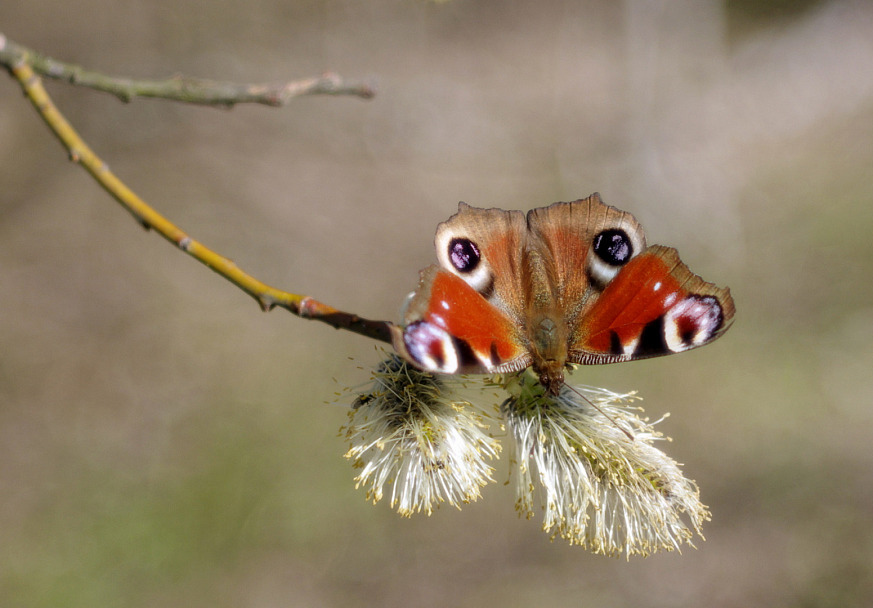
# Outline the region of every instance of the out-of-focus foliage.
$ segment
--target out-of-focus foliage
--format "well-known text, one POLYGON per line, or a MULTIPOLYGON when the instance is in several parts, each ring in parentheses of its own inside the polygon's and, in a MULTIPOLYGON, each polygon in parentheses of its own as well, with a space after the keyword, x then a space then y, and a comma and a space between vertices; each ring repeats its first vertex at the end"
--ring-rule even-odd
MULTIPOLYGON (((283 110, 241 106, 230 112, 145 99, 126 105, 106 95, 50 83, 49 92, 86 139, 139 194, 195 236, 268 282, 374 318, 395 318, 421 267, 433 262, 432 231, 461 201, 523 209, 600 192, 606 201, 636 214, 652 242, 676 246, 695 273, 731 288, 739 310, 732 330, 714 345, 681 356, 578 371, 573 380, 622 392, 638 390, 652 419, 672 413, 658 428, 675 440, 661 446, 697 484, 712 514, 697 549, 624 562, 547 540, 538 523, 516 517, 512 485, 490 484, 476 503, 407 519, 356 491, 340 428, 352 397, 333 397, 343 386, 362 384, 381 356, 366 339, 277 312, 262 314, 250 298, 137 225, 65 156, 9 78, 0 81, 0 602, 15 606, 479 606, 483 605, 736 606, 763 605, 850 606, 873 604, 873 399, 873 177, 873 4, 857 0, 780 3, 772 13, 748 8, 754 3, 682 2, 282 1, 180 3, 38 0, 2 0, 2 32, 22 45, 108 73, 149 78, 175 74, 239 81, 289 80, 330 70, 378 82, 376 99, 306 98, 283 110)), ((509 479, 505 460, 494 474, 499 483, 509 479)))

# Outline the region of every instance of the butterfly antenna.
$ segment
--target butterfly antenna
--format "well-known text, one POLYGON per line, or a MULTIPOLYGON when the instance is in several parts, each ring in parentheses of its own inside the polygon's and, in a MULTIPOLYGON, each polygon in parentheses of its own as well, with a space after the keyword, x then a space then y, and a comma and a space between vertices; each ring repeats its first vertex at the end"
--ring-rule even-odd
POLYGON ((608 414, 580 391, 571 385, 567 384, 566 385, 571 391, 575 393, 600 413, 607 419, 626 436, 632 443, 635 439, 634 435, 624 427, 618 423, 616 419, 608 414))

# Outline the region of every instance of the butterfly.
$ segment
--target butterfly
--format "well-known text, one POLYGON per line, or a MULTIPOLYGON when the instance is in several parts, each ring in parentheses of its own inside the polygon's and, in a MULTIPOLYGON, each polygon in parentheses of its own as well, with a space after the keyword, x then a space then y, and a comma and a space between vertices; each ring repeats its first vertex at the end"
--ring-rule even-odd
POLYGON ((395 351, 419 368, 435 373, 508 373, 532 367, 547 392, 557 395, 564 384, 564 372, 574 364, 606 364, 677 353, 707 344, 722 335, 731 325, 736 310, 729 290, 707 282, 691 272, 673 248, 657 245, 647 246, 644 231, 633 215, 604 204, 597 193, 585 199, 554 204, 527 212, 475 208, 461 202, 457 213, 438 226, 435 241, 439 265, 423 269, 418 287, 409 297, 404 316, 404 325, 391 328, 395 351))

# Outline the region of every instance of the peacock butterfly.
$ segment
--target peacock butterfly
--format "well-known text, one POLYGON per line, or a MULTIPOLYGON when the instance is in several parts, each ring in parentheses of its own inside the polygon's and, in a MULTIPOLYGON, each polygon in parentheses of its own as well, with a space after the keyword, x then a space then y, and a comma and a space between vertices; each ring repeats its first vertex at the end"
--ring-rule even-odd
POLYGON ((438 373, 499 373, 519 371, 531 366, 549 393, 557 394, 564 382, 564 371, 572 364, 605 364, 676 353, 707 344, 723 334, 731 324, 736 310, 728 288, 719 288, 689 271, 675 249, 657 245, 647 246, 643 229, 631 214, 603 204, 597 192, 584 200, 557 203, 527 212, 475 208, 460 202, 459 212, 438 226, 435 241, 440 266, 424 268, 418 288, 410 297, 402 327, 392 327, 394 349, 419 368, 438 373))

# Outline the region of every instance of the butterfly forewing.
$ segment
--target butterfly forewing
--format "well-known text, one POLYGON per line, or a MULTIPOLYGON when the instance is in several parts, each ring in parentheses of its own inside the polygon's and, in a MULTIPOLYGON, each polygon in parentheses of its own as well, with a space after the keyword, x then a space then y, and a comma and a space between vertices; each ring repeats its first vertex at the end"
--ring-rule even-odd
POLYGON ((438 260, 442 268, 462 279, 485 298, 499 308, 519 325, 523 323, 524 300, 523 271, 523 251, 526 246, 528 236, 524 214, 519 211, 507 211, 495 208, 487 209, 475 208, 460 202, 458 212, 438 226, 435 239, 438 260), (459 255, 466 247, 467 255, 459 255))
POLYGON ((595 193, 588 198, 568 203, 558 203, 530 211, 528 215, 529 229, 550 261, 551 279, 560 306, 566 314, 571 314, 582 302, 590 288, 599 289, 604 278, 597 273, 596 260, 589 259, 594 238, 606 231, 621 231, 627 236, 633 255, 645 249, 645 237, 642 228, 632 215, 602 203, 599 194, 595 193))

